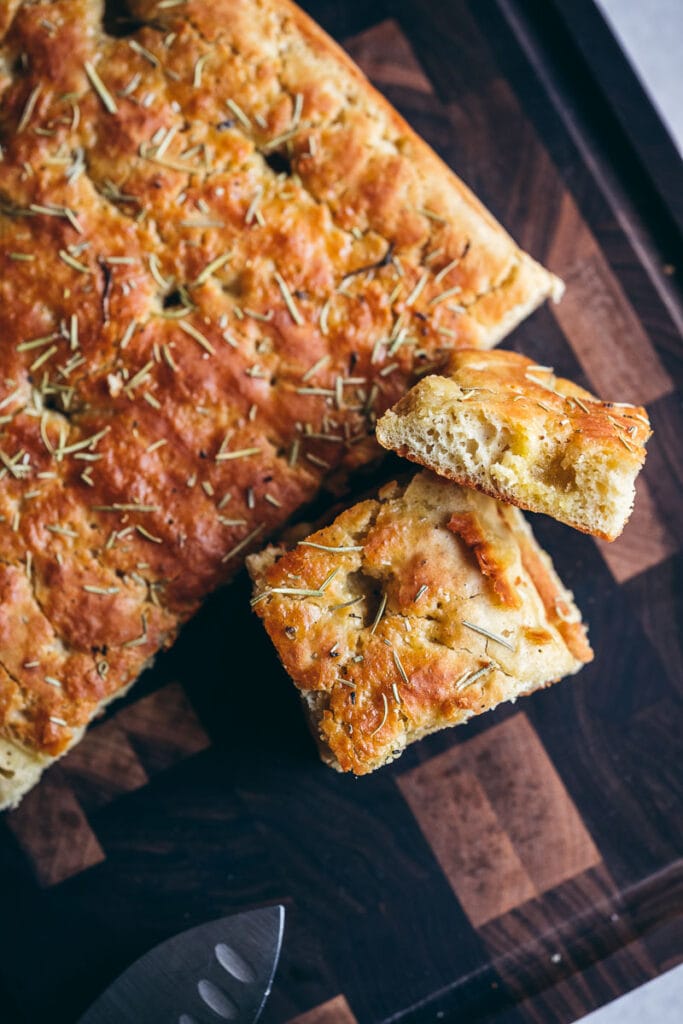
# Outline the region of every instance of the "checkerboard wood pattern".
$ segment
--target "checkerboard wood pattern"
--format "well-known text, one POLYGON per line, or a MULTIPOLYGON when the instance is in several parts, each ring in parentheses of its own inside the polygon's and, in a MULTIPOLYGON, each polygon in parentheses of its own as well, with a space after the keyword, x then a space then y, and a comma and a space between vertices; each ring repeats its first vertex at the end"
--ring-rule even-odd
POLYGON ((356 1019, 352 1013, 345 998, 342 994, 292 1019, 288 1024, 357 1024, 356 1019))
POLYGON ((600 855, 577 810, 525 713, 519 713, 467 742, 459 744, 399 777, 398 784, 472 925, 477 928, 577 876, 600 863, 600 855))
POLYGON ((0 1004, 9 1024, 49 1019, 68 1024, 123 967, 157 942, 200 921, 278 900, 288 908, 285 941, 275 987, 264 1014, 264 1024, 337 1024, 466 1020, 475 1024, 564 1024, 679 961, 683 955, 683 892, 681 778, 683 458, 680 395, 683 309, 662 269, 672 256, 659 250, 657 225, 632 192, 631 167, 611 164, 612 127, 606 120, 598 133, 580 101, 585 82, 563 80, 554 73, 552 25, 547 6, 508 0, 399 0, 392 4, 311 0, 307 5, 437 151, 469 182, 522 244, 568 281, 562 305, 541 310, 506 342, 609 398, 648 403, 655 430, 633 520, 618 543, 605 545, 541 518, 533 526, 587 616, 597 660, 577 677, 453 732, 430 737, 385 771, 361 780, 339 776, 319 764, 292 690, 249 609, 244 578, 211 600, 174 647, 13 812, 0 820, 0 869, 5 945, 0 971, 0 1004))
POLYGON ((115 712, 105 723, 92 727, 81 743, 56 767, 48 772, 40 785, 30 792, 17 810, 7 815, 7 823, 26 855, 41 886, 54 885, 103 861, 105 856, 88 821, 86 810, 102 807, 119 797, 147 785, 153 775, 210 746, 209 738, 200 725, 181 687, 177 684, 171 684, 115 712))

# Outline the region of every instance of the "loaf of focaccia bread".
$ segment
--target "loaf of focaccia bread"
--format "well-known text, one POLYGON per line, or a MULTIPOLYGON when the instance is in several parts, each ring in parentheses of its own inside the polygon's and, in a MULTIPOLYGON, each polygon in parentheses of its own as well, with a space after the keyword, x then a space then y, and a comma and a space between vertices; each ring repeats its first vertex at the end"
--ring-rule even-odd
POLYGON ((577 670, 593 656, 573 598, 559 580, 547 555, 540 549, 519 510, 423 471, 407 485, 389 484, 375 500, 364 501, 342 513, 330 526, 311 535, 292 549, 272 546, 246 560, 254 582, 253 608, 262 619, 283 664, 300 691, 324 759, 338 769, 363 775, 396 758, 410 742, 549 684, 577 670))
POLYGON ((636 478, 645 460, 645 444, 651 433, 646 409, 628 404, 602 401, 567 379, 556 377, 551 367, 541 366, 517 352, 455 352, 446 376, 430 376, 422 380, 377 422, 377 438, 383 446, 442 475, 533 512, 545 513, 584 532, 612 541, 621 533, 633 507, 636 478))
POLYGON ((229 578, 250 546, 262 540, 313 494, 327 475, 359 465, 375 454, 374 419, 399 398, 418 371, 439 364, 453 346, 490 346, 561 284, 521 251, 468 191, 372 88, 344 53, 288 0, 130 0, 129 18, 112 37, 102 29, 102 0, 10 1, 0 8, 0 804, 14 804, 50 761, 70 748, 97 710, 126 689, 209 591, 229 578))

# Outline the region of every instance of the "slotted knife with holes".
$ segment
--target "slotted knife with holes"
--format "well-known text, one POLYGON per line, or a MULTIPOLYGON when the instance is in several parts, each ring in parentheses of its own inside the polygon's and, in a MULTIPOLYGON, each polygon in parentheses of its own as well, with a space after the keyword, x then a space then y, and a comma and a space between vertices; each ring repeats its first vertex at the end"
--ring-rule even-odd
POLYGON ((217 1024, 222 1021, 233 1021, 239 1024, 255 1024, 270 992, 279 957, 284 927, 284 906, 274 906, 223 918, 191 929, 162 943, 133 964, 106 990, 77 1024, 217 1024))

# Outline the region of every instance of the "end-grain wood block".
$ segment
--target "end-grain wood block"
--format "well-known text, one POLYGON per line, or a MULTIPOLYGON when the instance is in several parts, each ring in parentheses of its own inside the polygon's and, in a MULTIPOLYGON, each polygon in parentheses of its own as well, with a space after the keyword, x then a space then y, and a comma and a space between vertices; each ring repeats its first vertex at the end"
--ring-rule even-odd
POLYGON ((683 575, 683 555, 679 553, 656 567, 631 579, 625 588, 632 606, 637 609, 644 630, 652 646, 659 656, 669 682, 679 695, 683 695, 683 632, 680 627, 683 620, 683 588, 679 585, 683 575))
POLYGON ((624 993, 645 983, 655 977, 658 973, 643 943, 636 941, 606 957, 600 962, 593 963, 576 971, 563 960, 557 960, 557 953, 546 958, 549 963, 547 983, 539 992, 520 1003, 517 1008, 523 1021, 533 1024, 547 1024, 552 1021, 556 1024, 569 1024, 593 1010, 615 999, 624 993))
POLYGON ((82 743, 78 745, 66 756, 61 765, 62 770, 68 778, 82 805, 88 810, 106 805, 119 796, 143 787, 149 781, 149 777, 119 722, 116 716, 93 729, 86 735, 82 743))
POLYGON ((575 806, 526 715, 520 714, 453 748, 399 777, 399 786, 473 926, 478 927, 600 862, 600 855, 575 806))
MULTIPOLYGON (((596 1006, 596 1001, 606 1002, 622 991, 653 976, 656 972, 646 948, 639 940, 643 922, 634 920, 633 907, 627 906, 605 866, 601 864, 563 883, 553 890, 481 927, 479 933, 499 974, 517 1001, 524 1001, 523 1018, 530 1021, 551 1020, 567 1024, 596 1006), (605 991, 601 1000, 597 994, 601 986, 605 991), (627 978, 629 970, 633 980, 628 985, 627 978)), ((638 894, 629 894, 638 904, 638 894)))
MULTIPOLYGON (((510 837, 501 824, 483 788, 471 772, 447 771, 435 785, 441 799, 433 801, 426 790, 421 793, 418 819, 461 903, 471 922, 476 925, 494 918, 534 897, 536 890, 519 857, 510 837)), ((424 781, 428 787, 434 779, 431 774, 424 781)), ((410 789, 411 795, 417 796, 416 789, 410 789)), ((405 780, 401 782, 406 795, 405 780)))
MULTIPOLYGON (((613 577, 618 583, 622 583, 663 562, 677 550, 677 543, 667 524, 660 515, 646 479, 641 476, 636 482, 636 497, 632 514, 623 534, 613 543, 596 540, 597 546, 613 577)), ((652 443, 657 444, 654 438, 652 443)))
POLYGON ((176 763, 209 747, 210 741, 179 683, 172 683, 123 709, 116 717, 117 722, 130 738, 149 774, 154 774, 167 769, 176 763))
POLYGON ((551 267, 565 279, 567 287, 562 303, 553 308, 553 312, 584 370, 592 388, 599 395, 619 394, 621 400, 640 405, 651 402, 673 391, 673 384, 634 310, 570 193, 565 192, 562 198, 559 217, 553 233, 548 259, 551 267))
POLYGON ((340 995, 290 1020, 287 1024, 357 1024, 357 1021, 343 995, 340 995))
POLYGON ((59 766, 47 775, 40 786, 31 791, 19 808, 6 816, 7 823, 30 862, 40 887, 53 886, 105 860, 105 855, 83 811, 59 766))
POLYGON ((108 804, 121 795, 143 787, 150 777, 209 747, 210 740, 197 718, 180 684, 172 683, 126 707, 90 733, 22 804, 20 808, 8 816, 9 825, 30 860, 41 885, 49 887, 103 860, 105 856, 83 810, 91 811, 108 804))
POLYGON ((396 86, 410 90, 433 95, 433 88, 431 83, 418 62, 406 37, 395 20, 391 18, 366 30, 345 43, 345 48, 351 57, 355 60, 375 86, 385 91, 387 87, 396 86))

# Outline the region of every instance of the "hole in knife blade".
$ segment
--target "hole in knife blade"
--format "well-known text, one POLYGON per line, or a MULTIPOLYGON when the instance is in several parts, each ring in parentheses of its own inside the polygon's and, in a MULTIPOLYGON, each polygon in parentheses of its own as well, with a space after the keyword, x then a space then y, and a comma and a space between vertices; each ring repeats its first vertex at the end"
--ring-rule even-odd
POLYGON ((205 1004, 224 1020, 232 1020, 237 1018, 238 1010, 236 1006, 226 993, 223 992, 217 985, 206 979, 201 979, 197 986, 199 994, 205 1004))
POLYGON ((244 983, 250 983, 256 980, 255 973, 249 964, 233 949, 229 946, 223 943, 219 943, 215 948, 215 955, 220 965, 237 980, 244 983))

